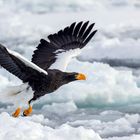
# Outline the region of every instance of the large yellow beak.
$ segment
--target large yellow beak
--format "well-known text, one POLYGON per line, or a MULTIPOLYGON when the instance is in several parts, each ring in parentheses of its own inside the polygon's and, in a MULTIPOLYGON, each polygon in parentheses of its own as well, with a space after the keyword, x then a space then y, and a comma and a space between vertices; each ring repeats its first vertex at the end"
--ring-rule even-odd
POLYGON ((86 76, 84 74, 78 73, 80 74, 76 75, 76 79, 79 80, 86 80, 86 76))

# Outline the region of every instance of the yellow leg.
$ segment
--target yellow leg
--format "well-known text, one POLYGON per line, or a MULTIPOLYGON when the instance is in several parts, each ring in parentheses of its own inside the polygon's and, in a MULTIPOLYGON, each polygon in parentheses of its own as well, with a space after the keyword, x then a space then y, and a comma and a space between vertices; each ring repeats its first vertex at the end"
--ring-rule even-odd
POLYGON ((16 111, 11 115, 14 117, 18 117, 20 114, 21 108, 20 107, 16 109, 16 111))
POLYGON ((24 109, 23 115, 25 116, 29 116, 32 112, 32 107, 29 103, 29 108, 25 110, 24 109))

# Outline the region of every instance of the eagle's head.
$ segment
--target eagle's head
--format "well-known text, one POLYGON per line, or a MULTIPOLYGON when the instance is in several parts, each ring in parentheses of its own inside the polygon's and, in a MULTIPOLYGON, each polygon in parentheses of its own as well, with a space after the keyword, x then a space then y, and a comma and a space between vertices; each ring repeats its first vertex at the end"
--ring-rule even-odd
POLYGON ((86 76, 85 75, 81 73, 71 72, 63 72, 59 70, 50 70, 48 71, 47 71, 53 81, 55 81, 56 85, 59 87, 65 84, 78 80, 86 80, 86 76))
POLYGON ((80 73, 73 72, 71 73, 64 73, 63 76, 63 80, 65 80, 69 82, 71 82, 77 80, 86 80, 86 76, 84 74, 80 73))
POLYGON ((74 81, 79 80, 86 80, 86 76, 84 74, 80 73, 73 72, 69 73, 64 72, 62 73, 61 86, 65 84, 67 84, 74 81))

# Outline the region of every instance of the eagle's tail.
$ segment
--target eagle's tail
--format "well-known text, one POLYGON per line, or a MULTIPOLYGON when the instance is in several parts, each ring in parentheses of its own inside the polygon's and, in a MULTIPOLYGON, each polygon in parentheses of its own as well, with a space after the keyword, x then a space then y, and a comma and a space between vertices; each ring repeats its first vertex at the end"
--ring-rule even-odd
POLYGON ((4 100, 1 100, 2 98, 6 98, 11 97, 18 95, 21 91, 19 88, 15 87, 7 87, 7 88, 0 92, 0 96, 0 101, 2 101, 4 100))
POLYGON ((0 91, 0 101, 4 103, 8 102, 13 98, 22 92, 23 89, 21 88, 21 84, 20 86, 14 86, 10 87, 12 86, 6 88, 2 91, 0 91))
POLYGON ((29 87, 27 83, 25 84, 20 85, 18 86, 8 87, 5 89, 6 90, 0 91, 0 102, 4 103, 8 103, 12 104, 16 106, 22 106, 28 103, 29 99, 33 97, 31 96, 33 95, 30 95, 31 94, 27 93, 27 90, 29 87), (29 96, 29 94, 31 97, 27 97, 29 96))

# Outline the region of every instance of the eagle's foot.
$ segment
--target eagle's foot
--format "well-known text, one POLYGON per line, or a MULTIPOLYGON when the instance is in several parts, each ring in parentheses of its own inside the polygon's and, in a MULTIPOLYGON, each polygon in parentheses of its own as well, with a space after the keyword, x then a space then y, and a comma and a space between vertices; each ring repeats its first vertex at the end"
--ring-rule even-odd
POLYGON ((29 116, 32 112, 32 107, 33 106, 29 105, 29 108, 25 110, 24 109, 23 115, 25 116, 29 116))
POLYGON ((16 111, 11 115, 14 117, 18 117, 20 114, 21 108, 17 108, 16 111))

